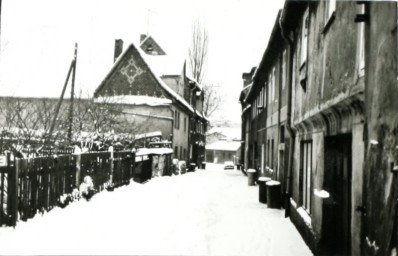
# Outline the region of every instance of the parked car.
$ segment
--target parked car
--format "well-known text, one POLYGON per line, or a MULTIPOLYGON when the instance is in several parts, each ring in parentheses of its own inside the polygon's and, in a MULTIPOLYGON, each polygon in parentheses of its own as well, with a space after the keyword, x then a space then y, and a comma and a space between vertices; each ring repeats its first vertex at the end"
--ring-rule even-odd
POLYGON ((224 162, 224 170, 229 169, 235 169, 235 166, 233 162, 231 161, 228 161, 224 162))

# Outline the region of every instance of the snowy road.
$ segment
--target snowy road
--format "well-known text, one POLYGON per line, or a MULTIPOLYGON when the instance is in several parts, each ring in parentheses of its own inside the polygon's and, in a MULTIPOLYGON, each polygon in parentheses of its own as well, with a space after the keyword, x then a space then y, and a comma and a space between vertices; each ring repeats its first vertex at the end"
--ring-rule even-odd
POLYGON ((9 254, 61 254, 65 255, 78 254, 179 255, 312 255, 295 228, 289 220, 284 218, 283 210, 273 210, 258 202, 258 187, 247 187, 247 178, 238 170, 222 170, 220 166, 210 165, 206 171, 200 170, 180 176, 156 178, 143 185, 135 183, 117 189, 113 192, 104 192, 96 195, 90 202, 80 201, 72 204, 64 209, 56 208, 50 212, 26 222, 18 223, 17 228, 0 228, 0 255, 9 254))

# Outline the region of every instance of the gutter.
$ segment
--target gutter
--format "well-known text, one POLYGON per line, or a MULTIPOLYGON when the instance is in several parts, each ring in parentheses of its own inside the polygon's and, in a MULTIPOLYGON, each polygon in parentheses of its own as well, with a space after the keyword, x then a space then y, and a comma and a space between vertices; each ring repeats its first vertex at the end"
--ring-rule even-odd
POLYGON ((294 53, 293 49, 294 47, 292 38, 290 39, 283 27, 282 22, 282 17, 284 17, 283 12, 286 9, 284 8, 280 17, 279 22, 282 37, 289 46, 289 68, 288 85, 287 83, 288 90, 287 107, 287 111, 286 128, 289 134, 289 140, 290 140, 288 160, 287 179, 287 183, 285 187, 285 217, 290 217, 290 199, 292 195, 292 178, 293 160, 293 156, 295 144, 295 133, 292 127, 291 121, 292 111, 292 97, 293 75, 293 53, 294 53))

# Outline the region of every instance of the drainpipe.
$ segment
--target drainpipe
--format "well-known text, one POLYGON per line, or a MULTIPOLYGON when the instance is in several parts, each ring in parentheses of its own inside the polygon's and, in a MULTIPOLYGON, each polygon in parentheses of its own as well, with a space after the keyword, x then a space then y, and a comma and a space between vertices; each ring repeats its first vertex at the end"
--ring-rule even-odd
POLYGON ((289 134, 290 143, 289 148, 288 164, 287 175, 287 183, 285 187, 285 217, 290 217, 290 199, 292 194, 291 189, 292 191, 292 175, 293 161, 293 157, 295 142, 295 133, 292 127, 291 121, 292 111, 292 103, 293 69, 293 40, 289 38, 284 29, 282 25, 283 9, 279 21, 279 25, 281 29, 281 34, 286 43, 289 45, 289 74, 287 87, 288 87, 287 109, 287 113, 286 128, 289 134))

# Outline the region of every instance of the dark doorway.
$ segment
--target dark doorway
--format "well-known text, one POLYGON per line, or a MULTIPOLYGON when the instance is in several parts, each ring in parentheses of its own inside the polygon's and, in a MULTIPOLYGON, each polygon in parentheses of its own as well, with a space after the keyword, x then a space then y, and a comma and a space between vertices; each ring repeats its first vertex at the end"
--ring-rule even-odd
POLYGON ((330 193, 330 196, 328 205, 324 207, 325 216, 328 216, 329 220, 324 220, 324 234, 328 236, 330 246, 327 251, 333 255, 350 255, 351 249, 351 201, 352 153, 352 134, 344 134, 335 136, 325 137, 325 152, 324 189, 330 193))

